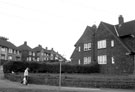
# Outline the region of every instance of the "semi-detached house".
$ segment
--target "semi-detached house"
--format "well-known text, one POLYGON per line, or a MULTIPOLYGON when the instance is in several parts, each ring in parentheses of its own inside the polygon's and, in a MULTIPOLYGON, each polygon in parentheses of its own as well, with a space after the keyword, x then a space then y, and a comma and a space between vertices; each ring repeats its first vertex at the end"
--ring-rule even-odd
POLYGON ((8 39, 4 37, 0 37, 0 60, 4 60, 13 61, 20 61, 21 59, 21 54, 19 50, 14 44, 9 41, 8 40, 8 39))
POLYGON ((98 63, 100 66, 100 72, 106 74, 133 74, 135 71, 135 20, 124 22, 124 19, 121 14, 121 16, 119 16, 118 21, 119 23, 116 25, 108 24, 110 23, 101 22, 97 29, 95 26, 91 27, 87 27, 80 39, 77 42, 77 44, 75 44, 75 49, 72 55, 71 54, 71 59, 72 63, 77 64, 89 64, 98 63))

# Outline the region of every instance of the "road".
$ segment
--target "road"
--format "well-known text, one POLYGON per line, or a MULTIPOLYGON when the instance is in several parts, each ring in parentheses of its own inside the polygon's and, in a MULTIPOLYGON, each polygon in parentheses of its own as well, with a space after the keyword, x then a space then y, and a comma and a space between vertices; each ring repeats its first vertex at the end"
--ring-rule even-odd
POLYGON ((34 89, 38 90, 36 89, 51 90, 58 90, 58 92, 60 88, 61 92, 65 91, 72 92, 135 92, 135 90, 130 90, 118 89, 114 89, 100 88, 87 88, 73 87, 64 87, 58 88, 60 87, 54 86, 42 85, 30 84, 26 86, 27 85, 23 85, 17 82, 12 82, 6 79, 4 79, 3 75, 4 75, 2 70, 0 68, 0 89, 3 88, 11 88, 26 89, 34 89))

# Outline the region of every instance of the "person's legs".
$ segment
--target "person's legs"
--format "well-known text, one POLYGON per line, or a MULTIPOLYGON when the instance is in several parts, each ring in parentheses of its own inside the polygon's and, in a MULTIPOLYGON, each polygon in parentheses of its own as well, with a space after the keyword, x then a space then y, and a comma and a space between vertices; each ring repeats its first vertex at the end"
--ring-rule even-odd
POLYGON ((28 76, 26 76, 26 86, 28 83, 28 76))

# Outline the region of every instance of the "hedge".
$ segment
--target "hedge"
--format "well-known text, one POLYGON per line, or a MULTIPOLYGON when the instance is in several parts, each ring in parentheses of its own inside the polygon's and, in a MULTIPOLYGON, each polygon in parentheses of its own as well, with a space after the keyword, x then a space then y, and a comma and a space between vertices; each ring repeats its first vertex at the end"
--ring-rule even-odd
MULTIPOLYGON (((83 74, 83 76, 80 74, 62 74, 62 79, 61 77, 62 81, 61 79, 62 82, 61 85, 64 86, 81 87, 85 87, 92 88, 90 87, 97 88, 112 88, 129 89, 135 89, 135 80, 134 76, 104 76, 100 74, 92 74, 88 75, 87 73, 87 75, 83 74)), ((51 85, 58 86, 59 84, 59 75, 57 74, 40 74, 36 73, 36 74, 31 73, 29 76, 29 83, 32 84, 40 84, 51 85)), ((20 82, 22 80, 23 74, 19 74, 15 75, 17 74, 6 73, 5 75, 5 79, 6 78, 12 81, 20 82)))
MULTIPOLYGON (((25 72, 23 71, 27 68, 25 67, 29 67, 30 71, 28 72, 37 73, 59 73, 59 67, 60 67, 59 63, 47 63, 43 62, 45 63, 41 62, 30 62, 14 61, 10 61, 6 62, 3 66, 3 69, 4 73, 11 73, 13 71, 17 73, 20 72, 25 72)), ((62 71, 60 72, 65 73, 99 73, 99 66, 98 64, 90 65, 73 65, 62 63, 62 71)))

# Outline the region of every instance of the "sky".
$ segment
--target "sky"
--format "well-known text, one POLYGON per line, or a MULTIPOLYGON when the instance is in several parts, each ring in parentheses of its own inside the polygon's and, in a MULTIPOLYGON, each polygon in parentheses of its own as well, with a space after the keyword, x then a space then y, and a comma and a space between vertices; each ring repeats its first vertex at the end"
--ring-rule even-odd
POLYGON ((101 21, 103 21, 112 24, 118 24, 118 17, 119 15, 123 15, 125 23, 127 21, 133 20, 135 19, 135 15, 134 11, 135 9, 134 0, 0 0, 0 36, 4 36, 10 39, 8 40, 17 46, 23 45, 24 41, 27 41, 27 43, 32 49, 40 44, 44 48, 48 47, 48 50, 52 48, 56 51, 63 55, 66 59, 70 60, 70 57, 75 47, 74 46, 75 44, 83 33, 86 27, 87 26, 91 26, 96 23, 97 27, 101 21))

